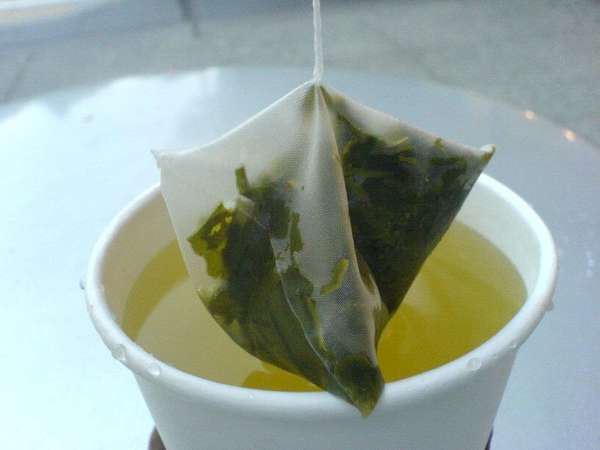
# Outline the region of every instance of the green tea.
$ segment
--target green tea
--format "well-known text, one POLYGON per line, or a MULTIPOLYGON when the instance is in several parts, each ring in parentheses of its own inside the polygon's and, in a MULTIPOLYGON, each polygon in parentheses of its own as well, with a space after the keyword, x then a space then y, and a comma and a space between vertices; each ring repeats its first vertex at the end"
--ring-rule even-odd
MULTIPOLYGON (((497 333, 517 312, 526 296, 525 286, 517 271, 503 254, 484 238, 461 223, 455 222, 426 262, 397 312, 385 328, 378 345, 378 358, 385 381, 392 381, 408 377, 442 365, 472 350, 497 333)), ((260 361, 235 344, 214 320, 196 294, 189 279, 176 242, 173 242, 156 256, 145 268, 134 284, 127 300, 122 326, 126 333, 146 350, 161 360, 187 372, 223 383, 262 389, 296 391, 318 390, 315 386, 300 377, 260 361)))

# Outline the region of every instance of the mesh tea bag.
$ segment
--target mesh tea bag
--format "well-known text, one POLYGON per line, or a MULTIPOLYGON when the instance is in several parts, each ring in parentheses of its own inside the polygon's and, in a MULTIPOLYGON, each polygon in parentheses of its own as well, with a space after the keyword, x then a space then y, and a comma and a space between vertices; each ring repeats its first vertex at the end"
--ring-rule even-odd
POLYGON ((449 226, 494 149, 490 147, 480 150, 450 143, 410 127, 393 118, 362 105, 321 84, 320 45, 317 45, 316 79, 302 85, 215 142, 187 151, 155 154, 161 171, 161 187, 189 274, 202 301, 218 323, 237 344, 260 359, 304 377, 316 385, 348 401, 366 415, 374 409, 384 384, 376 356, 377 340, 426 259, 449 226))

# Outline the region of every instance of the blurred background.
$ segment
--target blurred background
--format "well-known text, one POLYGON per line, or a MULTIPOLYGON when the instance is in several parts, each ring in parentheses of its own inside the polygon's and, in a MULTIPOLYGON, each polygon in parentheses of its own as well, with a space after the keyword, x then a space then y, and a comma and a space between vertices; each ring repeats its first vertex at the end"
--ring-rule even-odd
MULTIPOLYGON (((464 88, 544 115, 600 144, 600 0, 369 0, 323 0, 326 67, 382 73, 429 80, 464 88)), ((0 103, 77 85, 95 83, 126 75, 193 70, 218 65, 311 66, 312 58, 310 0, 0 0, 0 103)))

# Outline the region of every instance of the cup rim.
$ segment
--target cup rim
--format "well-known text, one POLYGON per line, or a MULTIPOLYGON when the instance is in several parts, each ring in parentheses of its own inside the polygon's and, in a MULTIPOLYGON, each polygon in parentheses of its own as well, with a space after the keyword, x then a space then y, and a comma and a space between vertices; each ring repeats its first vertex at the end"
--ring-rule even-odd
MULTIPOLYGON (((128 337, 118 324, 108 304, 102 281, 103 272, 110 259, 109 250, 123 228, 160 195, 160 188, 158 183, 142 193, 117 214, 104 230, 93 249, 89 263, 85 290, 88 309, 92 322, 106 345, 114 355, 121 353, 127 356, 121 362, 137 375, 157 385, 180 394, 194 401, 200 401, 208 406, 223 408, 230 407, 254 416, 288 417, 296 420, 324 418, 340 418, 360 415, 355 409, 342 400, 326 392, 289 392, 261 390, 230 385, 192 375, 157 359, 128 337)), ((538 276, 532 289, 519 311, 502 329, 478 347, 454 360, 436 368, 407 378, 387 383, 379 402, 372 415, 385 414, 400 403, 408 404, 427 396, 435 395, 469 381, 478 372, 468 369, 469 362, 476 358, 481 365, 481 370, 495 361, 515 352, 533 331, 549 307, 556 282, 558 265, 556 248, 550 232, 543 221, 528 203, 505 185, 483 173, 477 182, 510 205, 520 219, 532 230, 540 251, 538 276)))

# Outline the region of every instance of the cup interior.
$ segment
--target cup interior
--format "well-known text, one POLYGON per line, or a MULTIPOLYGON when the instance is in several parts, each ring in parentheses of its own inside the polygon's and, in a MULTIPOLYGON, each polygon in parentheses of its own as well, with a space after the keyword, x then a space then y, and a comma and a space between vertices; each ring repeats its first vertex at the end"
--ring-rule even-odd
MULTIPOLYGON (((472 352, 483 361, 499 355, 525 340, 541 319, 550 302, 556 276, 556 254, 551 235, 542 221, 527 203, 505 186, 488 176, 482 175, 476 184, 456 219, 481 234, 506 255, 521 275, 527 290, 527 298, 517 315, 495 336, 472 352)), ((114 353, 116 349, 125 349, 131 357, 126 364, 135 372, 140 374, 153 358, 125 335, 120 328, 130 289, 149 261, 176 238, 158 186, 155 186, 136 199, 113 220, 96 245, 90 263, 86 292, 92 320, 107 345, 114 353)), ((393 395, 394 390, 414 391, 418 383, 446 383, 464 376, 467 359, 474 355, 465 355, 457 360, 428 372, 410 378, 421 378, 417 381, 409 379, 394 382, 386 390, 385 396, 393 395)), ((190 375, 169 366, 160 382, 174 384, 189 391, 219 384, 190 375)), ((303 393, 294 395, 315 396, 323 393, 303 393)))

